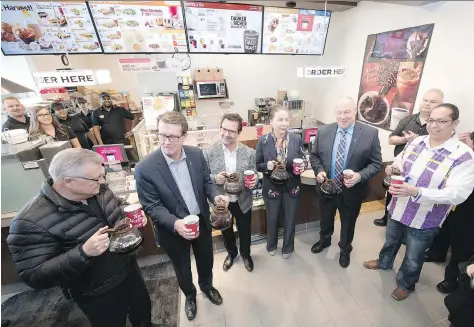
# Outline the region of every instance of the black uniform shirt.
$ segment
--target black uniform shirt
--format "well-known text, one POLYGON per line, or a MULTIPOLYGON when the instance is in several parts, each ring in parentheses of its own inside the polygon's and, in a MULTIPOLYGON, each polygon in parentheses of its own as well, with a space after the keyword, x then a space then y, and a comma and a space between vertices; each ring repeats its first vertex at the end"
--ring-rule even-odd
POLYGON ((104 144, 113 144, 124 143, 126 140, 125 136, 126 132, 124 118, 132 120, 134 115, 129 111, 122 107, 114 106, 109 112, 102 107, 101 107, 93 111, 92 116, 92 122, 94 126, 100 126, 101 128, 100 133, 104 144))
POLYGON ((88 141, 87 134, 89 130, 87 126, 77 115, 72 115, 74 116, 68 116, 65 120, 61 119, 58 116, 58 121, 63 125, 69 126, 77 137, 80 143, 82 148, 86 149, 90 149, 89 143, 88 141))
POLYGON ((56 128, 54 140, 57 141, 68 141, 76 138, 77 137, 70 127, 66 125, 62 125, 63 130, 67 133, 65 134, 61 134, 56 128))
MULTIPOLYGON (((421 136, 424 135, 428 135, 426 127, 426 123, 422 125, 418 113, 410 116, 404 117, 399 123, 397 127, 389 136, 397 136, 401 137, 403 132, 406 131, 406 132, 410 131, 421 136)), ((405 144, 396 145, 394 149, 394 155, 395 157, 404 150, 405 144)))
POLYGON ((2 131, 8 130, 23 129, 28 130, 30 123, 30 118, 27 116, 25 116, 25 122, 22 122, 15 119, 10 116, 9 116, 7 120, 5 122, 2 127, 2 131))

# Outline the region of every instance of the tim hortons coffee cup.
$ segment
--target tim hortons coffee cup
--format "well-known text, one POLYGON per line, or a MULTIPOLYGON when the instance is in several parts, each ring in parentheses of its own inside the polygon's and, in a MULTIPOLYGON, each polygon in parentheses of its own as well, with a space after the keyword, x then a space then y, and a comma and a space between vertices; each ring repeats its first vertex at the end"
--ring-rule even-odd
POLYGON ((305 167, 303 159, 299 158, 295 158, 293 161, 293 173, 297 175, 301 174, 304 171, 305 167))
POLYGON ((133 204, 128 206, 124 208, 124 212, 126 216, 126 217, 130 219, 133 226, 137 228, 141 228, 144 226, 145 216, 140 204, 138 202, 137 204, 133 204))
POLYGON ((264 125, 262 124, 256 124, 257 135, 258 137, 262 136, 263 132, 263 129, 264 125))
POLYGON ((197 238, 199 235, 199 217, 195 215, 189 215, 183 219, 185 224, 186 228, 190 229, 195 233, 195 237, 193 238, 197 238))
POLYGON ((251 30, 247 30, 245 31, 244 32, 244 52, 247 53, 256 53, 258 48, 259 34, 258 32, 251 30))
POLYGON ((345 179, 348 179, 353 177, 354 173, 354 171, 349 169, 347 169, 343 171, 343 175, 345 179))
POLYGON ((255 181, 256 175, 255 177, 255 172, 252 170, 247 170, 245 171, 244 172, 244 184, 246 188, 249 188, 249 185, 255 181))
MULTIPOLYGON (((400 185, 404 183, 404 177, 395 175, 392 175, 391 178, 391 185, 400 185)), ((391 194, 393 195, 392 192, 391 194)))

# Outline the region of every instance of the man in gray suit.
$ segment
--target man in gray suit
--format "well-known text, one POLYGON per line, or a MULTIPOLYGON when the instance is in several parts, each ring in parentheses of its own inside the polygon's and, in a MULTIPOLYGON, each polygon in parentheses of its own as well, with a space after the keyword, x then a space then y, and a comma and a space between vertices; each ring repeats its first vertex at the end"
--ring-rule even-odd
MULTIPOLYGON (((242 192, 238 195, 229 195, 230 204, 229 209, 236 220, 240 241, 240 252, 245 267, 249 272, 253 271, 254 264, 250 254, 251 236, 251 221, 253 200, 251 190, 255 187, 258 176, 256 170, 255 150, 248 147, 237 140, 242 130, 242 119, 238 114, 232 113, 226 113, 221 120, 220 132, 221 140, 217 142, 204 151, 205 157, 211 172, 211 178, 218 185, 219 193, 225 195, 224 186, 227 174, 236 173, 239 175, 242 192), (249 170, 254 171, 255 175, 254 181, 245 187, 244 182, 244 171, 249 170)), ((222 233, 228 254, 223 264, 223 270, 226 271, 232 267, 234 260, 238 254, 233 226, 221 232, 222 233)))
POLYGON ((224 201, 228 206, 228 198, 219 194, 217 188, 211 179, 209 169, 202 152, 199 148, 183 145, 188 129, 186 118, 179 112, 167 112, 158 118, 158 136, 160 143, 160 148, 149 155, 136 166, 136 176, 138 196, 146 214, 150 216, 154 224, 158 243, 165 251, 174 266, 179 285, 186 297, 185 310, 188 320, 194 320, 197 311, 196 302, 196 289, 192 280, 190 256, 190 248, 192 245, 199 277, 198 281, 200 288, 213 304, 219 305, 223 303, 222 297, 212 283, 213 253, 212 233, 208 200, 212 202, 224 201), (187 228, 183 220, 188 215, 199 215, 199 234, 197 238, 192 229, 187 228))
POLYGON ((319 130, 312 148, 312 152, 310 158, 312 167, 319 183, 323 183, 328 177, 334 181, 337 194, 332 197, 321 196, 321 223, 320 240, 312 246, 311 251, 315 253, 319 253, 331 244, 331 237, 334 231, 334 218, 337 209, 340 213, 341 231, 339 246, 341 250, 339 263, 344 269, 350 265, 350 253, 352 249, 352 243, 356 221, 360 211, 362 201, 367 195, 369 180, 381 170, 382 166, 381 149, 377 129, 356 121, 357 110, 355 101, 349 97, 343 97, 337 101, 335 112, 337 122, 323 127, 319 130), (343 173, 345 169, 354 171, 351 178, 344 178, 343 173))

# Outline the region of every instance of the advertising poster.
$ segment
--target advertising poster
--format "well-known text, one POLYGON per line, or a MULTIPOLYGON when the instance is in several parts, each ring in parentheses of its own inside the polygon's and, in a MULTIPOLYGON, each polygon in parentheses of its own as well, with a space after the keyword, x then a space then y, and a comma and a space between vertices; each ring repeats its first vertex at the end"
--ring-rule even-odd
POLYGON ((267 54, 304 54, 323 55, 327 35, 331 12, 327 11, 269 7, 265 7, 263 33, 263 44, 262 53, 267 54))
POLYGON ((181 4, 180 1, 90 1, 89 5, 105 53, 162 53, 187 52, 187 48, 181 4))
POLYGON ((162 95, 155 97, 142 97, 143 109, 143 113, 146 129, 153 130, 157 130, 157 118, 161 115, 167 112, 173 111, 175 107, 175 99, 173 95, 162 95))
POLYGON ((387 130, 394 130, 398 125, 401 119, 412 114, 431 38, 434 24, 415 27, 368 36, 363 65, 358 101, 358 120, 362 121, 387 130))
POLYGON ((243 4, 209 3, 203 2, 185 2, 185 16, 190 52, 201 53, 261 53, 261 38, 263 7, 259 6, 243 4))
POLYGON ((85 2, 33 2, 11 1, 2 1, 1 5, 2 15, 1 47, 5 55, 27 55, 64 53, 102 53, 94 27, 85 2))

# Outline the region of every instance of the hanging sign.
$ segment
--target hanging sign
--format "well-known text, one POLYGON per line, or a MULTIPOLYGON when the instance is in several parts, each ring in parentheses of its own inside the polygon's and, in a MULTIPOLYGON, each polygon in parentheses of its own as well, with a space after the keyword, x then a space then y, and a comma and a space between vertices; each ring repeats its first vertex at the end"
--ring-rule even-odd
POLYGON ((142 72, 149 72, 172 71, 177 71, 181 70, 181 65, 179 60, 171 58, 162 59, 150 58, 119 58, 119 67, 122 72, 133 72, 137 73, 142 72))
POLYGON ((110 83, 111 82, 109 70, 75 70, 73 71, 53 71, 32 73, 37 86, 41 89, 44 88, 74 86, 87 86, 110 83))
POLYGON ((301 67, 297 68, 297 77, 306 78, 325 78, 344 77, 345 73, 345 68, 341 66, 333 67, 311 66, 313 67, 301 67))

